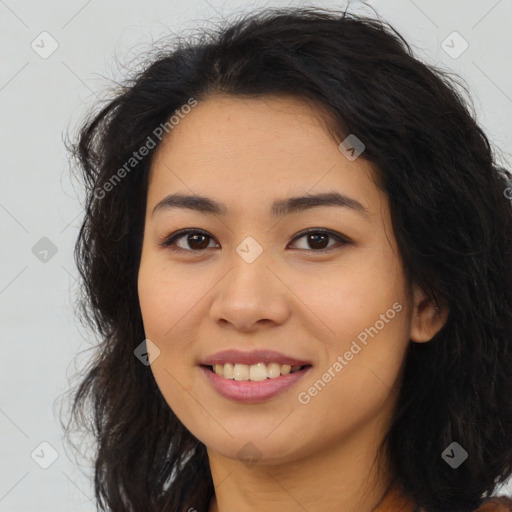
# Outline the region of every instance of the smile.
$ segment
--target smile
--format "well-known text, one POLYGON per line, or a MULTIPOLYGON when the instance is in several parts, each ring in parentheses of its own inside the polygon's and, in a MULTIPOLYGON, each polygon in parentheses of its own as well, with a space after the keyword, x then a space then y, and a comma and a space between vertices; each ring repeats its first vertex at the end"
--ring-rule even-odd
POLYGON ((302 368, 306 366, 296 365, 292 366, 287 364, 280 364, 275 362, 267 363, 260 362, 256 364, 251 365, 234 363, 218 364, 211 366, 213 372, 227 379, 250 381, 255 382, 279 377, 279 376, 297 372, 302 368))
POLYGON ((301 379, 311 371, 312 365, 298 366, 293 372, 290 365, 282 365, 275 363, 266 364, 260 363, 254 365, 234 364, 227 363, 223 365, 217 365, 217 371, 224 372, 227 366, 227 375, 220 375, 210 366, 203 365, 199 367, 211 387, 219 394, 227 399, 244 403, 250 403, 263 402, 279 395, 298 383, 301 379), (259 380, 251 380, 250 367, 257 367, 255 371, 259 380), (279 367, 279 374, 269 378, 268 373, 277 372, 274 364, 279 367), (231 370, 234 376, 229 376, 231 370), (284 373, 280 373, 285 366, 284 373), (265 370, 265 378, 262 377, 265 370))

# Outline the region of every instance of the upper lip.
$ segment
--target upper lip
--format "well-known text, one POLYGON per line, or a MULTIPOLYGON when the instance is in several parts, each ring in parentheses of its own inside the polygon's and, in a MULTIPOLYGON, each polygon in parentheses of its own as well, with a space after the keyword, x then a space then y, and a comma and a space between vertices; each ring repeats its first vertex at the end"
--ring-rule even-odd
POLYGON ((253 365, 262 362, 266 364, 273 362, 280 364, 287 364, 291 366, 298 366, 311 365, 311 362, 287 356, 277 351, 260 349, 247 352, 232 349, 215 353, 211 356, 208 357, 201 362, 202 365, 212 366, 216 364, 220 364, 222 365, 227 363, 253 365))

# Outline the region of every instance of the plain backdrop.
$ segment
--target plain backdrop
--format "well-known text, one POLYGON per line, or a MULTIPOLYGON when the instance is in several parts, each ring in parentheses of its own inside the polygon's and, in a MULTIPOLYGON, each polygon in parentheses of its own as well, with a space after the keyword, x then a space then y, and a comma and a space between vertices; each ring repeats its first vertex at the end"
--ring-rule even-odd
MULTIPOLYGON (((154 41, 170 33, 218 24, 231 16, 265 6, 305 5, 300 2, 239 2, 215 0, 71 0, 65 1, 0 0, 0 128, 2 148, 0 194, 0 326, 1 330, 0 387, 0 512, 94 512, 93 491, 87 468, 81 472, 62 443, 63 434, 55 410, 55 400, 74 383, 75 363, 79 370, 88 358, 76 356, 95 341, 78 323, 73 310, 76 272, 72 252, 83 212, 79 187, 70 177, 68 159, 63 142, 66 131, 74 129, 91 106, 105 96, 112 81, 124 78, 125 72, 120 64, 137 63, 154 41)), ((470 89, 479 120, 493 144, 505 153, 510 168, 512 145, 512 0, 406 0, 370 1, 369 3, 413 45, 419 58, 460 74, 470 89)), ((344 7, 346 2, 307 2, 322 7, 344 7)), ((373 14, 354 1, 351 8, 373 14)))

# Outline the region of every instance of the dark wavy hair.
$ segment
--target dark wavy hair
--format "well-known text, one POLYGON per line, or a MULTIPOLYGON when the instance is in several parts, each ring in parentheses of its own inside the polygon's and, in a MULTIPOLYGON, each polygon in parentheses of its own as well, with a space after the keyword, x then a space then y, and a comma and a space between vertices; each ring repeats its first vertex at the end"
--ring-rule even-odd
POLYGON ((409 343, 398 402, 390 428, 379 454, 385 453, 405 493, 426 510, 473 510, 512 474, 512 208, 508 197, 512 181, 477 121, 466 86, 454 74, 420 62, 402 36, 382 19, 313 7, 264 10, 243 15, 225 26, 202 32, 199 38, 175 39, 146 59, 144 67, 118 86, 113 97, 82 121, 75 141, 66 143, 86 191, 85 213, 74 251, 82 286, 77 302, 82 318, 100 337, 92 359, 74 392, 70 424, 64 427, 68 436, 73 423, 89 425, 95 441, 95 494, 100 510, 181 512, 190 508, 207 512, 214 490, 205 446, 184 427, 165 401, 149 368, 134 357, 134 350, 145 338, 137 292, 137 278, 142 244, 148 180, 152 158, 159 144, 114 186, 106 185, 141 146, 191 98, 201 101, 220 93, 245 98, 281 94, 315 104, 340 142, 353 133, 367 146, 360 158, 376 164, 376 184, 388 195, 394 231, 407 280, 420 286, 431 299, 450 308, 447 322, 429 343, 409 343), (455 440, 468 452, 469 458, 454 471, 440 455, 455 440))

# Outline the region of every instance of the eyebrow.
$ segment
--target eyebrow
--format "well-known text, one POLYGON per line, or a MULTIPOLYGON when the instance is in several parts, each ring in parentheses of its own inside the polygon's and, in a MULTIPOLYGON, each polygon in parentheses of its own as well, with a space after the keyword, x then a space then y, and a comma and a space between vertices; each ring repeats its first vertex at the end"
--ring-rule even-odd
MULTIPOLYGON (((270 212, 273 217, 281 217, 292 213, 301 212, 316 207, 334 206, 347 208, 367 218, 371 216, 370 212, 357 200, 339 192, 332 191, 313 195, 308 195, 293 197, 277 200, 272 204, 270 212)), ((222 203, 218 202, 212 198, 198 195, 189 195, 175 193, 167 196, 158 203, 153 209, 152 216, 157 212, 174 208, 180 208, 191 209, 202 213, 220 215, 226 215, 228 211, 226 206, 222 203)))

